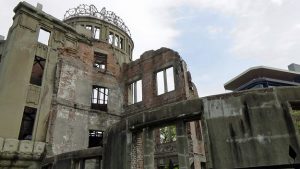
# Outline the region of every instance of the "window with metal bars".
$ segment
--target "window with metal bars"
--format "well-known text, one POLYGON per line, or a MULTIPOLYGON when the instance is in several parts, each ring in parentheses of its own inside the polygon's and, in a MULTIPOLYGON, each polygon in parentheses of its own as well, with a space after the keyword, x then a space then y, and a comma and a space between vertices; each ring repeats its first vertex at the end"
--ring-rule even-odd
POLYGON ((108 88, 103 87, 94 85, 93 88, 92 95, 91 108, 94 109, 98 110, 107 111, 108 96, 109 90, 108 88))

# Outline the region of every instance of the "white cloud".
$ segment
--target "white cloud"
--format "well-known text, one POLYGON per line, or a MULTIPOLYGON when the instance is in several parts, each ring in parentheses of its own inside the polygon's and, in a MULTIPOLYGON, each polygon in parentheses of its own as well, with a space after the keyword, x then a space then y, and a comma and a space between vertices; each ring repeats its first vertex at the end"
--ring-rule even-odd
POLYGON ((208 33, 213 34, 211 35, 222 33, 223 32, 223 28, 222 27, 214 26, 208 26, 207 29, 208 33))
MULTIPOLYGON (((238 57, 243 58, 256 59, 261 63, 267 65, 285 68, 290 62, 300 62, 300 31, 299 27, 300 7, 300 0, 188 0, 192 6, 202 9, 209 9, 214 10, 223 15, 229 15, 235 17, 236 23, 234 30, 232 30, 231 35, 233 43, 231 50, 232 54, 238 57)), ((214 29, 210 29, 210 32, 219 32, 214 29)))

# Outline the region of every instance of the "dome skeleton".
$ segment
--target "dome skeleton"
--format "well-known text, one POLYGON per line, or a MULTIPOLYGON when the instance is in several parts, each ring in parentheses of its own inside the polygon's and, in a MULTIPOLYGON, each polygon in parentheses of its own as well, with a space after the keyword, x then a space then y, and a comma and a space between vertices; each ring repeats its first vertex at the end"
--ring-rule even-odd
POLYGON ((83 16, 94 17, 112 24, 116 26, 124 31, 130 36, 131 36, 130 30, 128 28, 125 24, 123 20, 113 12, 111 11, 107 11, 105 7, 102 8, 101 11, 97 11, 99 10, 93 5, 82 4, 78 6, 78 7, 67 10, 64 16, 64 20, 66 20, 74 17, 83 16))

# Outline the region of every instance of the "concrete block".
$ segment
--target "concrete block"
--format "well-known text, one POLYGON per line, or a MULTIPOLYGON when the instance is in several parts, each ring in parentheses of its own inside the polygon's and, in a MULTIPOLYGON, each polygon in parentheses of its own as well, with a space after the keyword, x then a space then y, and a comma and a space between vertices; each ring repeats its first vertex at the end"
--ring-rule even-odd
POLYGON ((27 96, 26 102, 29 103, 31 103, 35 105, 38 105, 39 101, 40 94, 41 88, 38 86, 33 85, 29 85, 27 96))
POLYGON ((2 152, 4 143, 4 138, 0 137, 0 152, 2 152))
POLYGON ((22 15, 22 18, 20 24, 21 25, 26 28, 29 29, 30 29, 30 30, 35 32, 37 28, 38 22, 38 21, 26 15, 22 15))
POLYGON ((16 152, 18 151, 19 141, 20 140, 14 139, 5 139, 3 148, 3 152, 16 152))
POLYGON ((43 9, 43 5, 39 3, 38 2, 36 7, 38 10, 42 10, 43 9))
POLYGON ((34 145, 33 141, 26 140, 22 140, 21 142, 20 140, 19 151, 21 153, 32 153, 33 151, 33 145, 34 145))
POLYGON ((41 58, 47 59, 48 49, 48 47, 47 46, 40 43, 37 44, 36 52, 36 56, 43 57, 41 58))
POLYGON ((45 145, 47 145, 43 142, 35 142, 34 145, 33 153, 36 154, 42 154, 45 150, 45 145))

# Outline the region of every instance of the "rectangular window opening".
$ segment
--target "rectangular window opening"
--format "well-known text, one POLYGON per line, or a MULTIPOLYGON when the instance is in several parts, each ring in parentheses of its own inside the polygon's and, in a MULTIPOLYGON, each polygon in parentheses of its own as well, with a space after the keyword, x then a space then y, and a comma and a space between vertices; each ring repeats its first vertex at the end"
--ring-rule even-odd
POLYGON ((137 80, 139 81, 136 81, 131 84, 130 83, 129 94, 128 100, 129 104, 132 104, 137 103, 142 101, 142 80, 137 80))
POLYGON ((119 46, 119 36, 117 35, 115 35, 114 45, 117 47, 119 46))
POLYGON ((50 36, 50 32, 42 28, 40 28, 38 38, 38 42, 42 43, 43 44, 48 46, 50 36))
POLYGON ((36 56, 35 57, 34 62, 33 64, 31 76, 30 81, 30 83, 36 85, 41 86, 42 84, 43 74, 46 60, 40 57, 36 56))
POLYGON ((167 86, 167 92, 175 90, 174 77, 173 71, 174 73, 173 67, 169 67, 171 68, 166 69, 167 86))
POLYGON ((119 48, 122 49, 124 48, 124 39, 122 38, 120 38, 119 48))
POLYGON ((195 124, 195 131, 197 140, 202 141, 202 131, 201 122, 198 120, 194 122, 195 124))
POLYGON ((96 27, 95 26, 93 35, 94 39, 95 39, 99 40, 100 38, 100 28, 96 27))
POLYGON ((131 47, 132 46, 128 45, 128 54, 131 55, 131 47))
POLYGON ((112 32, 109 32, 108 41, 109 44, 113 44, 113 42, 114 36, 112 32))
POLYGON ((168 92, 175 90, 174 73, 173 74, 174 70, 173 67, 169 67, 171 68, 168 68, 156 73, 157 95, 160 95, 165 93, 168 92))
POLYGON ((24 109, 21 125, 19 135, 19 140, 32 140, 32 134, 34 126, 37 109, 36 108, 26 107, 24 109))
POLYGON ((300 102, 290 102, 290 105, 292 110, 291 114, 295 127, 295 128, 298 132, 299 135, 300 133, 300 102))
POLYGON ((107 55, 101 53, 95 52, 94 55, 94 62, 93 66, 98 69, 101 70, 106 70, 107 60, 107 55))
POLYGON ((164 77, 163 73, 164 75, 163 71, 161 71, 156 74, 157 86, 157 94, 160 95, 164 93, 165 93, 165 88, 164 90, 165 86, 164 81, 165 83, 164 78, 164 77))
POLYGON ((107 111, 108 96, 109 90, 110 89, 103 87, 99 86, 95 86, 94 84, 92 94, 91 108, 94 109, 103 111, 107 111))
POLYGON ((169 126, 163 127, 159 129, 160 143, 162 144, 176 141, 176 126, 174 125, 169 126))
POLYGON ((89 130, 89 143, 88 147, 91 148, 89 147, 94 147, 103 146, 103 131, 95 130, 89 130))

